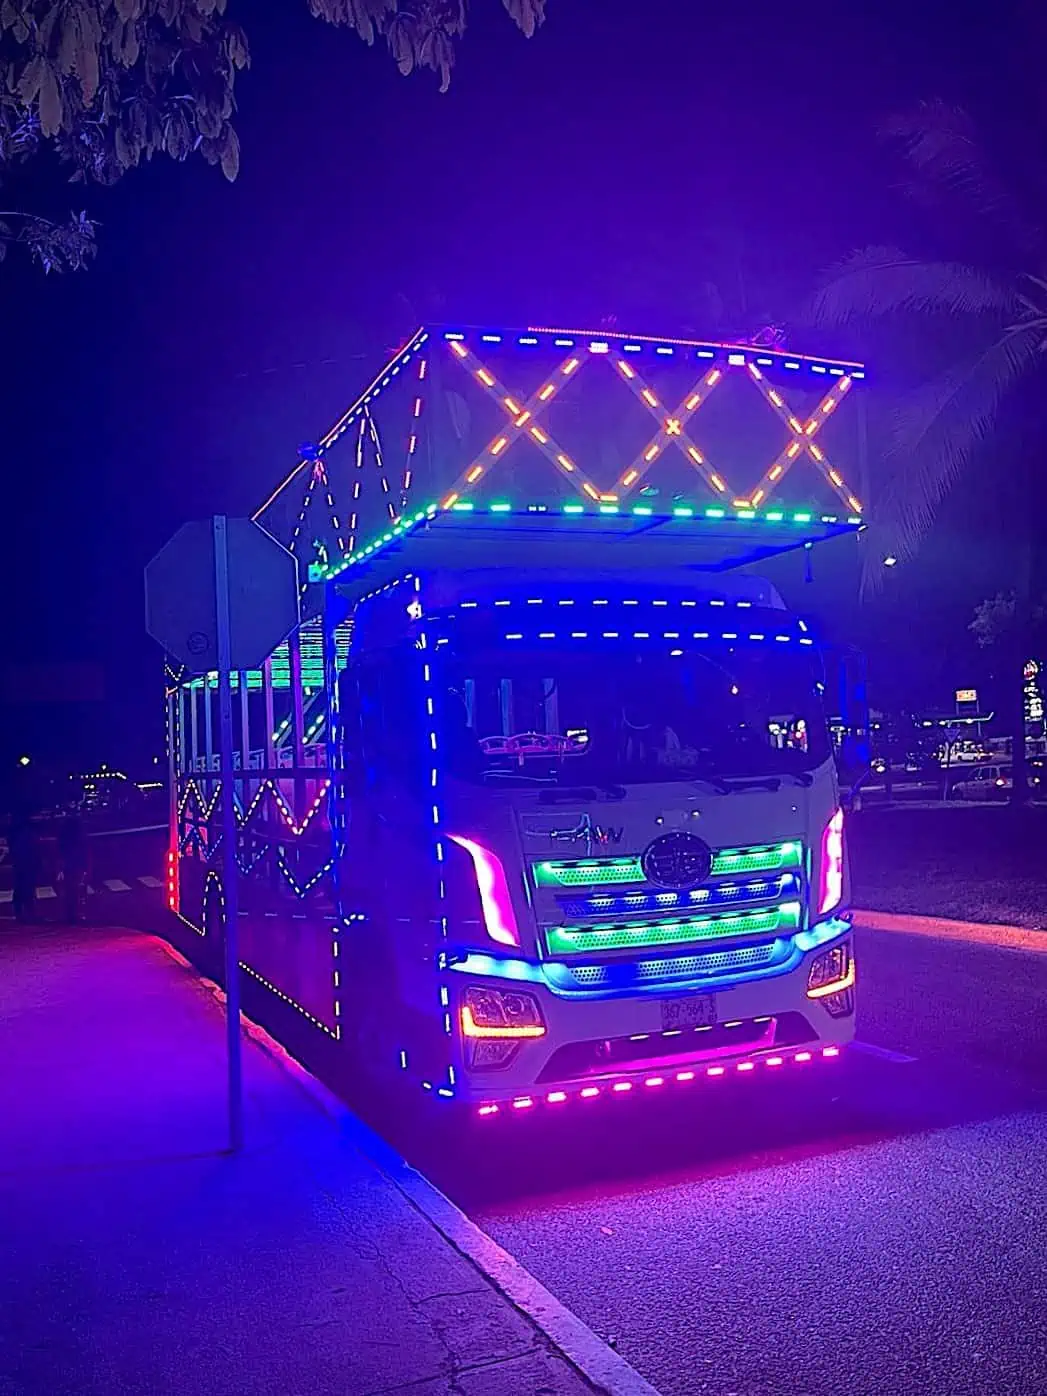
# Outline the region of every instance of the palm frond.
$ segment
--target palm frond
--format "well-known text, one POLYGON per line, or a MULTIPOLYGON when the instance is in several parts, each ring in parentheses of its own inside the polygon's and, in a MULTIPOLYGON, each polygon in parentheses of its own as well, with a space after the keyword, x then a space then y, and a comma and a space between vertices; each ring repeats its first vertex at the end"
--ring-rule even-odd
POLYGON ((1010 186, 1000 175, 997 165, 983 146, 974 123, 966 111, 939 99, 921 103, 888 119, 881 128, 881 135, 900 152, 911 173, 906 192, 923 203, 940 208, 943 200, 959 202, 965 215, 991 220, 1010 242, 1013 250, 1028 254, 1041 245, 1041 231, 1026 219, 1010 186))
POLYGON ((938 504, 968 467, 979 448, 990 438, 1002 399, 1021 378, 1045 366, 1043 325, 1030 324, 1011 327, 999 335, 979 354, 920 388, 903 401, 894 417, 885 488, 873 511, 878 521, 869 541, 877 546, 870 551, 866 582, 874 580, 881 555, 911 556, 933 520, 938 504))
POLYGON ((1009 319, 1021 317, 1025 308, 1016 288, 975 268, 959 263, 920 260, 892 247, 870 247, 855 252, 827 272, 803 318, 816 325, 837 326, 911 312, 931 314, 974 316, 991 314, 1009 319))

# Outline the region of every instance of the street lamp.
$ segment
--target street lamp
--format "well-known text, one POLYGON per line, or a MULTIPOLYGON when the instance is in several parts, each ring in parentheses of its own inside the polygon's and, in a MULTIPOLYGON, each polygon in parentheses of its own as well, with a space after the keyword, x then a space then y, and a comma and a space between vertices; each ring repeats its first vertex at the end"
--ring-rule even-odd
POLYGON ((888 554, 883 560, 883 565, 886 567, 894 567, 898 561, 897 557, 888 554))

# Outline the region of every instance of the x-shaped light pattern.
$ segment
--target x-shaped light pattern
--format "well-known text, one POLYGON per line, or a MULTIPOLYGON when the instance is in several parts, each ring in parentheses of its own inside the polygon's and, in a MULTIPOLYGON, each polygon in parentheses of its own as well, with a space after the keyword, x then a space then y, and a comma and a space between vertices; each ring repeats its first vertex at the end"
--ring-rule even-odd
POLYGON ((460 341, 450 340, 449 347, 462 365, 472 373, 486 393, 496 401, 509 420, 509 425, 495 437, 459 476, 440 503, 442 508, 449 509, 485 475, 490 467, 517 440, 527 437, 554 463, 561 477, 567 479, 579 493, 597 502, 607 498, 537 419, 565 384, 580 368, 584 357, 579 353, 571 353, 530 397, 522 403, 507 390, 493 373, 460 341))
POLYGON ((615 367, 622 379, 659 424, 659 430, 637 457, 623 472, 617 483, 615 499, 634 490, 657 458, 671 445, 677 445, 691 466, 700 473, 719 496, 727 493, 727 484, 690 438, 686 430, 688 422, 723 379, 723 370, 714 367, 704 374, 673 413, 668 413, 654 392, 642 379, 632 364, 623 358, 615 359, 615 367))
MULTIPOLYGON (((659 425, 658 432, 619 477, 614 493, 604 493, 536 419, 583 362, 583 353, 572 352, 529 398, 519 402, 463 342, 451 339, 449 349, 507 415, 510 422, 462 472, 441 502, 441 508, 450 509, 477 484, 513 442, 527 435, 580 494, 595 502, 613 504, 636 489, 654 463, 669 445, 676 445, 690 465, 705 479, 718 498, 729 494, 728 484, 692 440, 686 428, 690 420, 724 378, 725 370, 712 366, 671 413, 628 360, 616 357, 613 364, 618 374, 659 425)), ((746 364, 751 380, 786 426, 791 436, 750 495, 732 500, 738 508, 752 509, 764 503, 802 452, 809 455, 832 488, 854 514, 860 514, 862 505, 814 439, 853 383, 850 376, 840 376, 806 422, 801 421, 753 362, 746 364)))
POLYGON ((789 468, 805 450, 832 488, 854 514, 862 513, 862 505, 846 484, 840 473, 829 461, 814 439, 828 418, 853 385, 850 376, 840 376, 821 400, 808 420, 804 422, 791 410, 782 395, 770 386, 758 367, 750 362, 747 367, 752 380, 775 412, 788 427, 791 439, 771 464, 756 488, 747 499, 734 501, 744 507, 757 508, 781 482, 789 468))

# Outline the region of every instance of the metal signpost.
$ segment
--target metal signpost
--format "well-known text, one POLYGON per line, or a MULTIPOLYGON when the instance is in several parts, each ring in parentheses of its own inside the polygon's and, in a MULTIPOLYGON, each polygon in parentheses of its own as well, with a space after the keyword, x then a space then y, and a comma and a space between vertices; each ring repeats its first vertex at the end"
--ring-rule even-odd
POLYGON ((219 516, 185 525, 145 568, 146 630, 192 674, 217 672, 219 692, 220 785, 223 835, 222 882, 224 905, 223 959, 226 1000, 229 1146, 235 1152, 243 1145, 243 1101, 240 1021, 238 836, 232 756, 233 746, 232 673, 258 668, 299 622, 299 588, 296 558, 253 521, 219 516))

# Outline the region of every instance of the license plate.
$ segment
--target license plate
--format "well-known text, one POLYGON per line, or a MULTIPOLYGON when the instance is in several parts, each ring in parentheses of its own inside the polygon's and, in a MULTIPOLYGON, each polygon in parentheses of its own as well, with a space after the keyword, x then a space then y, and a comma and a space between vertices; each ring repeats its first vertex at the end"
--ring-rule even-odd
POLYGON ((716 1007, 716 999, 714 995, 693 995, 685 997, 661 1002, 662 1030, 678 1029, 713 1025, 717 1022, 716 1007))

